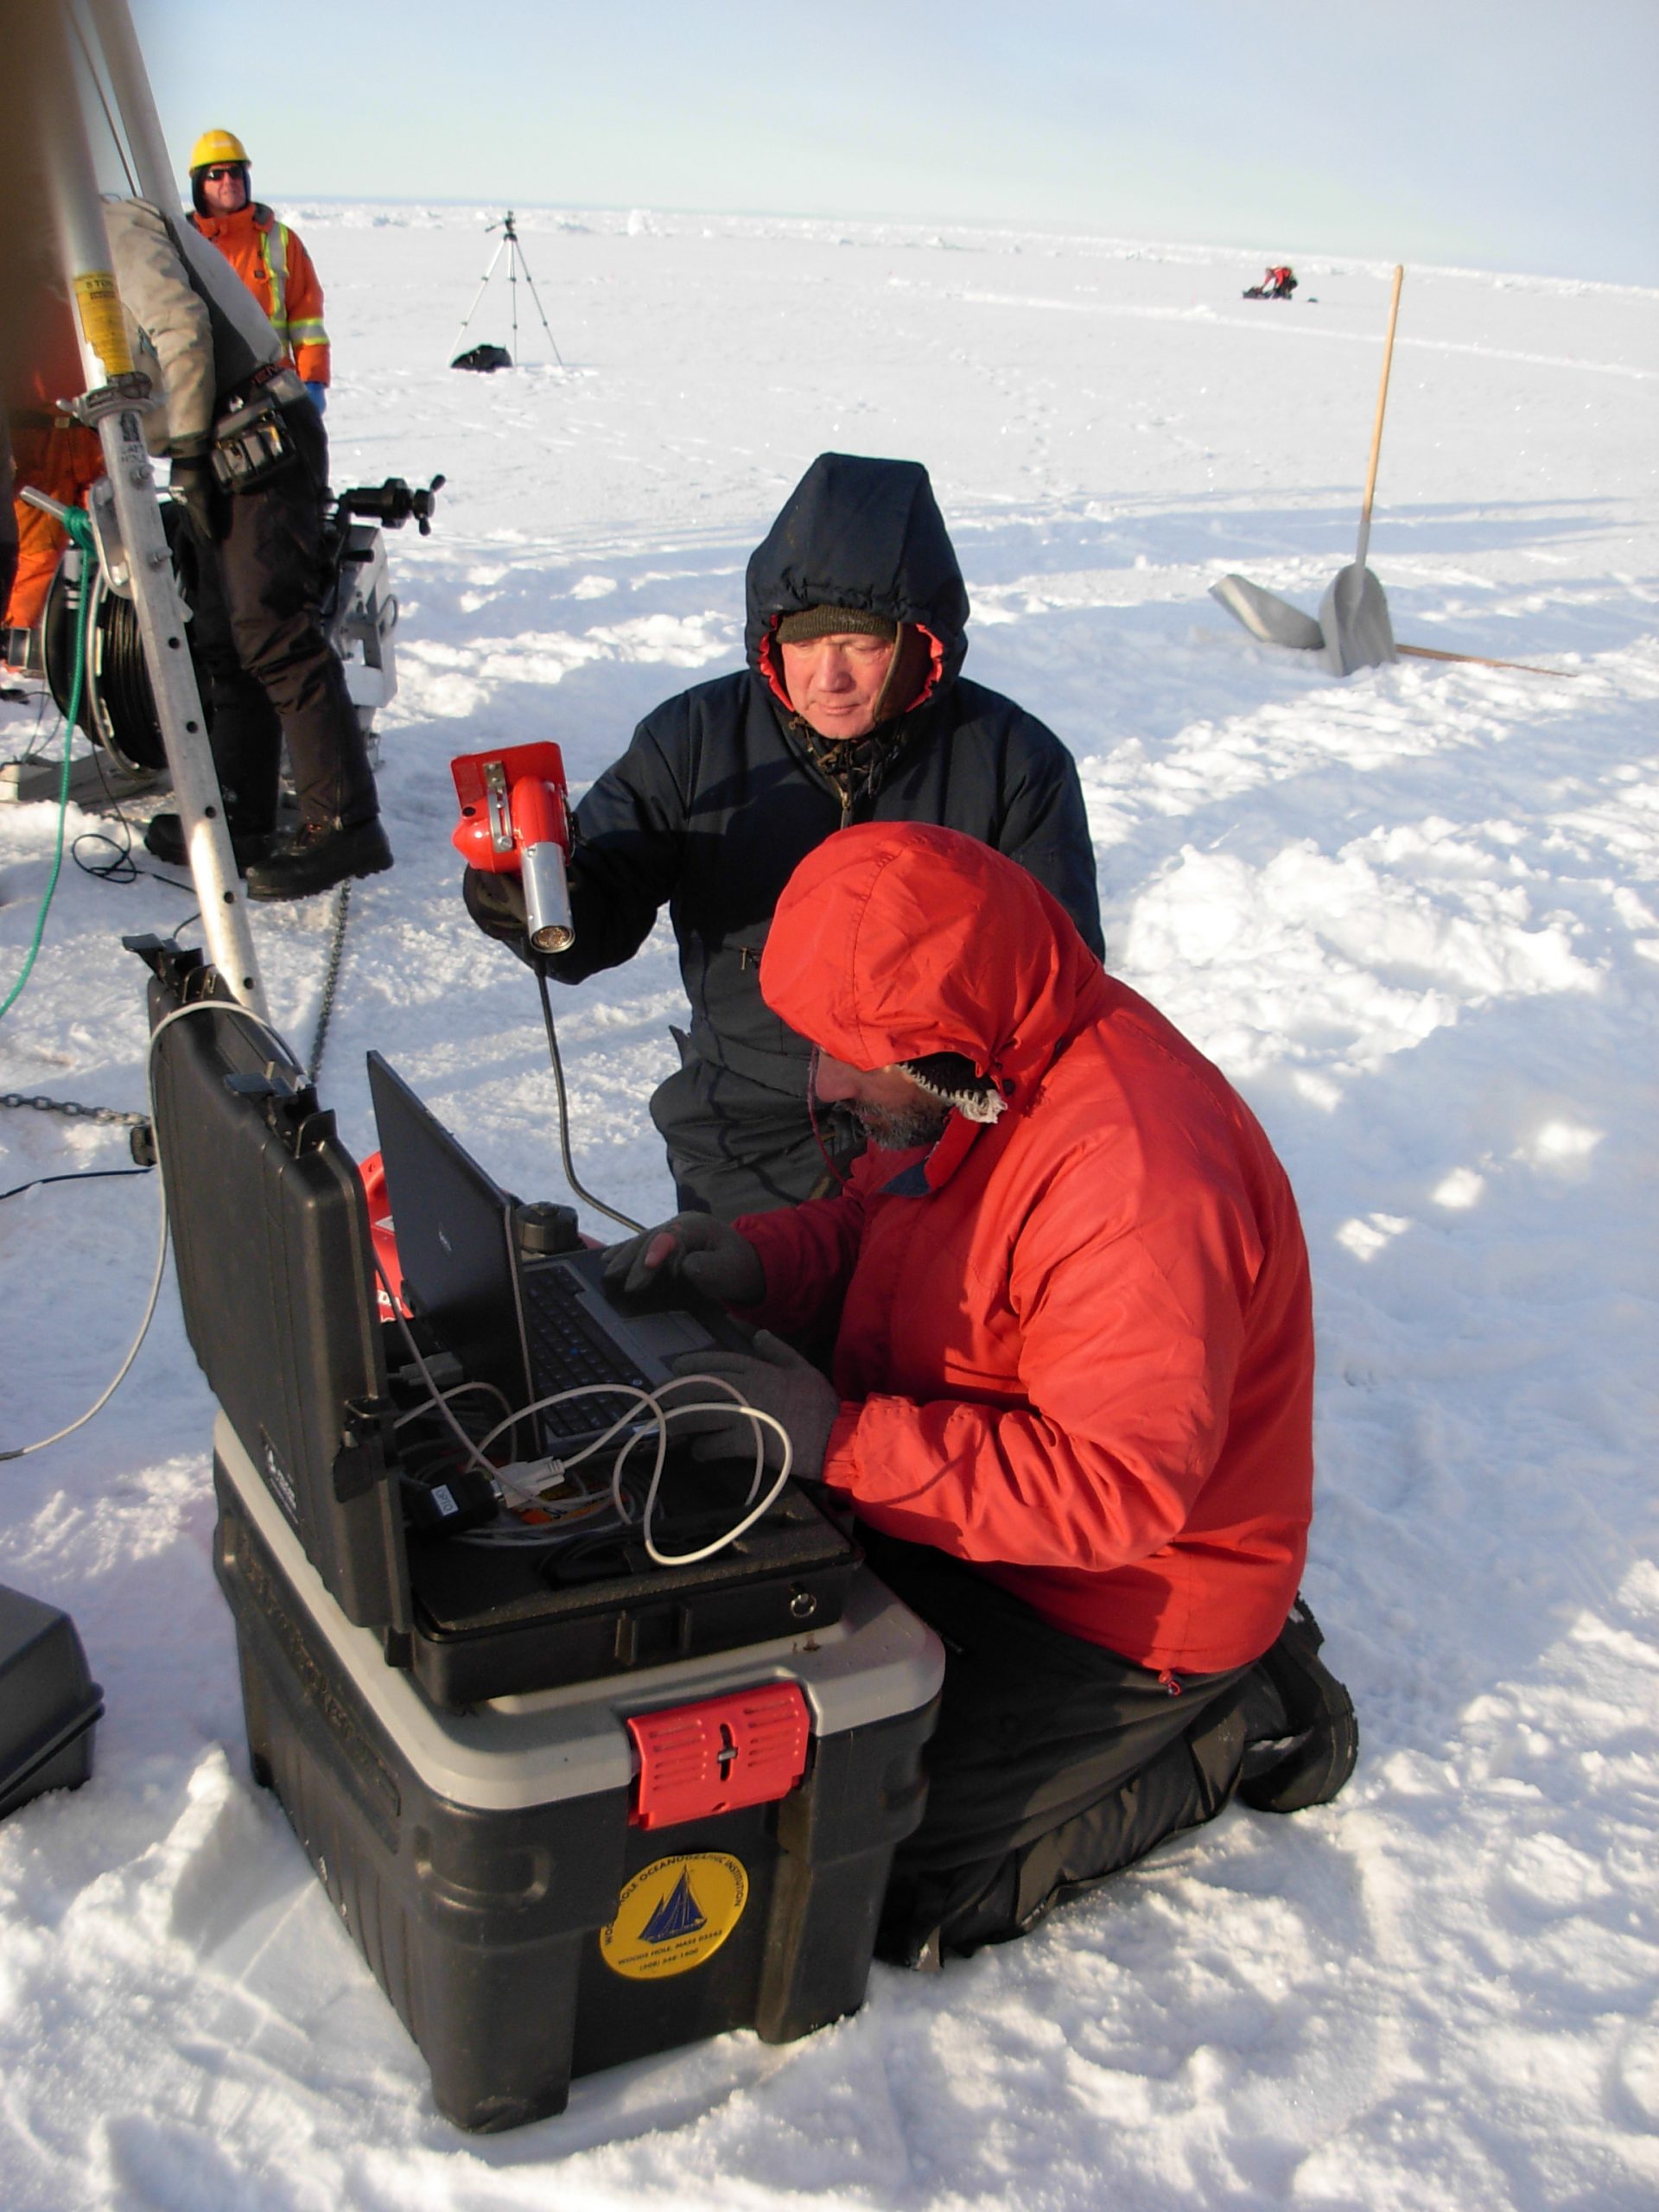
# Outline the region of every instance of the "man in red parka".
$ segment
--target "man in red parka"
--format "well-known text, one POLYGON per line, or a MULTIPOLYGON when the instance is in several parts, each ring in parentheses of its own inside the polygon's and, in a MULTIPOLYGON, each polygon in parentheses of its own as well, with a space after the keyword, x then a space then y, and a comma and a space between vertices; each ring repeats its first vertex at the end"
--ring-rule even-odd
MULTIPOLYGON (((684 1215, 617 1249, 608 1272, 626 1289, 665 1265, 783 1333, 837 1319, 831 1379, 766 1332, 753 1354, 700 1358, 788 1432, 795 1472, 850 1499, 876 1569, 943 1635, 949 1657, 925 1819, 896 1859, 880 1943, 884 1955, 921 1965, 1023 1931, 1057 1900, 1222 1810, 1232 1796, 1283 1812, 1333 1796, 1351 1772, 1357 1741, 1351 1701, 1318 1659, 1319 1630, 1297 1595, 1311 1509, 1313 1347, 1307 1257, 1291 1187, 1259 1124, 1222 1076, 1144 1000, 1106 974, 1059 905, 1027 872, 972 838, 928 825, 888 823, 841 830, 800 862, 780 899, 760 968, 768 1007, 817 1046, 816 1096, 850 1106, 871 1141, 840 1195, 724 1224, 684 1215)), ((753 1425, 711 1411, 688 1418, 704 1454, 750 1447, 753 1425)))

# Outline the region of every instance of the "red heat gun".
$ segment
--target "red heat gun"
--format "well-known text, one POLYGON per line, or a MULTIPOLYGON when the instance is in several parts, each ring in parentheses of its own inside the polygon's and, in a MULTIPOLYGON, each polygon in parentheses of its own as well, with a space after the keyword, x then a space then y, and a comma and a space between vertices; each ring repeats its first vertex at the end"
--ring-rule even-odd
POLYGON ((538 952, 556 952, 572 944, 575 935, 566 877, 572 834, 561 748, 549 741, 454 758, 450 765, 462 816, 451 841, 470 866, 486 873, 522 875, 530 942, 538 952))

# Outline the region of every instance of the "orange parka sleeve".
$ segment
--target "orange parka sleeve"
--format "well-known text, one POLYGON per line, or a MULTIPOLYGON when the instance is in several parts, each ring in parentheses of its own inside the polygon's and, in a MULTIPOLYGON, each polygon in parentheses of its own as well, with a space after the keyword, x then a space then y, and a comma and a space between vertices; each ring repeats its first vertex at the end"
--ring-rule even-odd
POLYGON ((285 325, 278 329, 302 380, 327 386, 331 379, 330 346, 323 319, 323 296, 321 286, 308 250, 296 232, 286 230, 285 325))

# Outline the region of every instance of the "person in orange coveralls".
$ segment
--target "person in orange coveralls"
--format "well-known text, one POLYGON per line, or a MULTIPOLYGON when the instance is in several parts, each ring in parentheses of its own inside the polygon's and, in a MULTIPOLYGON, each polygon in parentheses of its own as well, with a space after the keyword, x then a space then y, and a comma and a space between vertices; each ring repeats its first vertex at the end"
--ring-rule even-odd
MULTIPOLYGON (((18 493, 24 486, 41 491, 69 506, 84 506, 90 486, 105 471, 98 433, 61 413, 38 389, 24 402, 7 410, 18 493)), ((16 572, 4 608, 5 628, 31 629, 40 619, 67 540, 65 530, 54 518, 16 497, 14 515, 18 543, 16 572)), ((60 380, 60 394, 76 393, 85 381, 76 366, 67 380, 60 380)))
MULTIPOLYGON (((1352 1769, 1357 1741, 1351 1700, 1318 1657, 1321 1633, 1298 1592, 1312 1509, 1313 1329, 1307 1255, 1290 1185, 1260 1125, 1223 1076, 1147 1001, 1105 971, 1058 902, 1019 864, 960 832, 910 822, 856 824, 832 835, 798 865, 777 906, 759 971, 766 1004, 817 1047, 816 1097, 851 1106, 870 1142, 839 1195, 738 1220, 684 1213, 613 1249, 606 1274, 625 1300, 664 1268, 765 1325, 752 1352, 690 1357, 680 1371, 721 1377, 788 1433, 793 1471, 849 1503, 874 1570, 943 1637, 948 1656, 922 1825, 897 1851, 877 1950, 899 1963, 925 1966, 1026 1931, 1054 1904, 1220 1812, 1236 1794, 1257 1809, 1287 1813, 1334 1796, 1352 1769), (837 1329, 829 1377, 769 1331, 801 1332, 830 1317, 837 1329)), ((696 1455, 744 1455, 755 1433, 741 1412, 686 1408, 696 1455)))
POLYGON ((240 139, 227 130, 214 129, 203 134, 192 151, 190 172, 194 226, 217 246, 270 319, 283 346, 285 361, 297 371, 318 410, 324 412, 331 372, 329 343, 323 321, 323 294, 312 259, 298 234, 277 219, 270 207, 251 199, 249 157, 240 139))
POLYGON ((8 599, 0 597, 6 627, 27 631, 39 621, 66 542, 66 532, 55 519, 16 496, 27 485, 70 506, 84 505, 90 486, 105 472, 99 434, 64 412, 59 403, 82 391, 86 383, 68 310, 42 279, 45 271, 31 263, 22 263, 10 304, 0 391, 3 394, 16 474, 14 519, 18 540, 16 567, 8 599))

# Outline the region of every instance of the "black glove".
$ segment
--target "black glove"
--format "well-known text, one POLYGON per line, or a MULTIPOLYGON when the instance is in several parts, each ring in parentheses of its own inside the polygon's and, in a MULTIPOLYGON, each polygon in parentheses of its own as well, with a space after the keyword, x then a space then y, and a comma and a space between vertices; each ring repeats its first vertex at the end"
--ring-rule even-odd
POLYGON ((757 1251, 741 1233, 705 1213, 685 1212, 610 1249, 604 1262, 603 1276, 607 1291, 620 1301, 639 1297, 664 1280, 682 1280, 696 1291, 724 1302, 740 1306, 756 1305, 766 1293, 764 1269, 757 1251))
POLYGON ((526 907, 521 877, 516 873, 500 874, 468 868, 464 872, 461 889, 466 909, 476 925, 488 936, 512 945, 524 957, 529 957, 526 907))
POLYGON ((211 544, 224 534, 216 518, 215 481, 207 453, 175 454, 171 463, 168 484, 186 510, 191 526, 200 541, 211 544))
MULTIPOLYGON (((752 1355, 721 1350, 685 1355, 674 1363, 676 1376, 684 1378, 715 1377, 734 1387, 747 1403, 772 1416, 789 1436, 791 1451, 791 1473, 800 1480, 819 1480, 830 1432, 842 1408, 835 1386, 812 1363, 767 1331, 760 1331, 752 1355)), ((709 1389, 706 1410, 689 1410, 700 1402, 695 1388, 673 1391, 664 1402, 689 1408, 673 1420, 671 1434, 694 1436, 693 1459, 740 1459, 752 1454, 758 1433, 766 1464, 775 1469, 782 1465, 782 1440, 776 1428, 750 1421, 734 1403, 724 1409, 725 1393, 709 1389)))

